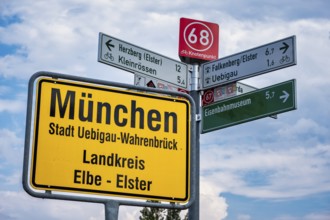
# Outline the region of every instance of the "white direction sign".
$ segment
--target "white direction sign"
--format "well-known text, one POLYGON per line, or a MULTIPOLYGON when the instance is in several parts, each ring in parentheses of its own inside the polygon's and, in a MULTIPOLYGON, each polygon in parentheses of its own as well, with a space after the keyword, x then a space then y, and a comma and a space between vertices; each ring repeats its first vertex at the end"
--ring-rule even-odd
POLYGON ((188 73, 188 68, 186 64, 164 56, 151 51, 145 49, 110 36, 100 33, 99 36, 98 61, 115 67, 120 68, 133 73, 138 73, 153 77, 171 83, 180 87, 181 88, 187 89, 188 73))
POLYGON ((261 46, 213 61, 202 64, 201 68, 202 72, 202 89, 209 88, 221 85, 251 77, 294 65, 296 64, 296 53, 295 49, 296 45, 296 40, 295 35, 287 38, 280 40, 261 46))
POLYGON ((153 88, 155 88, 170 91, 177 91, 187 93, 189 93, 190 92, 186 89, 181 88, 176 85, 151 77, 147 76, 143 74, 135 73, 134 76, 134 85, 139 86, 153 88))

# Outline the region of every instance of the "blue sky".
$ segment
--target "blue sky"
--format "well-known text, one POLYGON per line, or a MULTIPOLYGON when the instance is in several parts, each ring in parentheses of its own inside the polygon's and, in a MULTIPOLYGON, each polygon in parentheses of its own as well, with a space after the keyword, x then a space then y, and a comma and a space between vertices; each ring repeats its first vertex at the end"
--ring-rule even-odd
MULTIPOLYGON (((31 197, 23 190, 21 182, 28 80, 33 73, 43 70, 106 80, 133 84, 134 80, 133 74, 97 62, 98 33, 102 32, 115 37, 178 60, 179 18, 184 17, 216 23, 220 25, 220 35, 219 58, 294 35, 297 39, 297 65, 291 67, 244 80, 244 83, 260 88, 292 79, 297 79, 297 110, 280 114, 277 120, 266 118, 201 135, 201 219, 252 220, 330 220, 330 113, 329 109, 330 85, 329 71, 330 67, 330 2, 326 0, 294 0, 290 1, 238 0, 186 1, 180 0, 172 2, 165 0, 139 1, 99 0, 95 1, 79 0, 53 0, 47 1, 5 0, 0 2, 0 185, 0 219, 104 219, 104 209, 103 205, 64 201, 44 200, 31 197)), ((119 218, 125 220, 138 219, 140 208, 121 207, 119 218)))

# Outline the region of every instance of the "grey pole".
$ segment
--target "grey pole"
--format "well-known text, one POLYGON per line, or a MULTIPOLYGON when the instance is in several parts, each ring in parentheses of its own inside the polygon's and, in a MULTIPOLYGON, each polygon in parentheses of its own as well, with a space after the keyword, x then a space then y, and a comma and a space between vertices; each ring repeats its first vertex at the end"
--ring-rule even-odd
POLYGON ((190 95, 193 99, 196 105, 196 131, 195 135, 196 147, 196 160, 195 167, 196 165, 195 174, 195 184, 196 194, 195 201, 191 206, 189 209, 188 219, 191 220, 199 220, 200 196, 199 197, 200 191, 200 95, 198 90, 199 76, 199 65, 195 63, 192 67, 191 78, 191 88, 190 95))
POLYGON ((119 203, 116 201, 111 200, 105 203, 105 220, 118 220, 119 207, 119 203))

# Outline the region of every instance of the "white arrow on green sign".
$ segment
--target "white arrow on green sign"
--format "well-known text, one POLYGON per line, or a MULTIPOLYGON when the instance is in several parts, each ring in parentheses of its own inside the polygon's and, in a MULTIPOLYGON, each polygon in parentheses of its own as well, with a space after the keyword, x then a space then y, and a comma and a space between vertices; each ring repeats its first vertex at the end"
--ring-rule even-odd
POLYGON ((296 109, 296 81, 294 79, 274 85, 227 99, 215 103, 202 108, 202 133, 205 133, 231 126, 250 121, 296 109))

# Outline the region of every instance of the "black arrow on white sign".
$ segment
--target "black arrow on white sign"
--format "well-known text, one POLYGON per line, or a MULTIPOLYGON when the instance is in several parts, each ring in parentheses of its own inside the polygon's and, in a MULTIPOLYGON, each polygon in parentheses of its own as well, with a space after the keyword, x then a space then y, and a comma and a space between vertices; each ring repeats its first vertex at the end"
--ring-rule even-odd
POLYGON ((284 46, 280 48, 280 50, 284 50, 283 53, 284 54, 287 50, 289 47, 289 45, 284 42, 283 43, 284 46))
POLYGON ((112 46, 114 49, 114 45, 112 44, 111 43, 112 40, 109 40, 105 43, 107 47, 110 51, 112 51, 111 48, 112 46))

